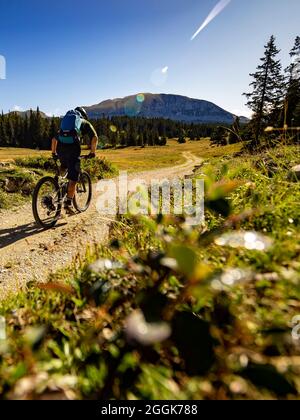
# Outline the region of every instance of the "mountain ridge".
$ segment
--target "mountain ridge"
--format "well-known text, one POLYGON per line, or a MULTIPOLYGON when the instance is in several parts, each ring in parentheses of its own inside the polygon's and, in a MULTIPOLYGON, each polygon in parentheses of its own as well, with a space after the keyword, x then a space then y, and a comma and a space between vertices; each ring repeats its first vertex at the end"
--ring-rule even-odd
MULTIPOLYGON (((136 116, 148 118, 163 118, 190 123, 232 123, 237 116, 232 113, 227 111, 212 102, 200 99, 190 98, 186 96, 171 94, 163 94, 142 93, 119 98, 109 99, 94 105, 88 106, 84 106, 90 118, 94 119, 103 116, 107 117, 120 116, 136 116)), ((249 121, 246 117, 239 116, 243 124, 249 121)))
MULTIPOLYGON (((89 106, 84 106, 91 120, 103 117, 126 116, 132 117, 159 118, 168 119, 185 123, 212 124, 222 123, 231 125, 237 116, 234 114, 207 100, 191 98, 182 95, 168 94, 138 93, 140 94, 131 95, 121 98, 107 99, 97 104, 89 106)), ((23 118, 30 115, 30 112, 36 113, 35 109, 25 111, 12 111, 7 114, 17 114, 23 118)), ((243 116, 239 116, 241 124, 246 123, 250 120, 243 116)), ((41 111, 40 110, 41 118, 52 118, 41 111)))

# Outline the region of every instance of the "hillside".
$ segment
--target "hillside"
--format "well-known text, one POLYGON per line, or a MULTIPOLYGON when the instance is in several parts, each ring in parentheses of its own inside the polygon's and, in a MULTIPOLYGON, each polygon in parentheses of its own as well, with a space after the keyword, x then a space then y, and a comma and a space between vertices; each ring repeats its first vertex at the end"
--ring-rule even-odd
MULTIPOLYGON (((98 118, 104 115, 105 117, 118 116, 137 116, 149 118, 162 118, 191 123, 232 123, 235 117, 233 114, 210 102, 204 100, 194 99, 178 95, 162 94, 148 94, 140 94, 111 100, 107 100, 96 105, 86 107, 88 113, 91 118, 98 118)), ((242 122, 247 122, 246 118, 242 116, 242 122)))

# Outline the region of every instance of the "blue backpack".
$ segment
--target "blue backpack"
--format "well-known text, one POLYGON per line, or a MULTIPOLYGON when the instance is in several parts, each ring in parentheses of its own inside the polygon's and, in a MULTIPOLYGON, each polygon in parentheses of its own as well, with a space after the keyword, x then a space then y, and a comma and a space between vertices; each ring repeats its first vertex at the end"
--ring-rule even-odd
POLYGON ((65 116, 62 120, 61 123, 59 138, 59 141, 64 144, 71 144, 78 143, 80 140, 81 127, 83 120, 81 114, 74 110, 70 110, 65 116))

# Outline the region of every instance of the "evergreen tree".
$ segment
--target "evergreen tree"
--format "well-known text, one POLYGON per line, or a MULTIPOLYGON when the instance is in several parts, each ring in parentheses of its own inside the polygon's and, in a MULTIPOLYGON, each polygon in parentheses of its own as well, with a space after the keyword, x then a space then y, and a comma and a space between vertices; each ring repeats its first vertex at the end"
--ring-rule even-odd
POLYGON ((120 136, 120 145, 122 146, 126 146, 127 141, 126 137, 126 133, 125 131, 121 131, 120 136))
POLYGON ((144 147, 144 135, 142 131, 139 135, 138 144, 140 147, 144 147))
POLYGON ((249 85, 253 87, 252 93, 243 94, 248 98, 247 106, 254 112, 253 122, 255 127, 255 136, 253 144, 255 149, 259 144, 259 137, 264 124, 274 124, 282 107, 284 91, 284 78, 282 72, 281 61, 276 59, 279 52, 275 44, 275 38, 273 35, 265 48, 265 52, 264 56, 261 60, 262 64, 259 65, 256 72, 250 75, 255 80, 249 85))
POLYGON ((163 136, 164 137, 161 137, 160 141, 159 145, 160 143, 160 146, 166 146, 167 144, 167 137, 163 136))
POLYGON ((222 145, 226 145, 227 143, 227 136, 226 131, 223 127, 217 126, 213 131, 211 135, 211 141, 213 144, 221 146, 222 145))
POLYGON ((156 128, 154 131, 154 145, 160 145, 160 139, 159 132, 156 128))
POLYGON ((52 117, 49 130, 49 138, 51 139, 56 136, 59 129, 59 127, 56 120, 58 120, 54 117, 52 117))
POLYGON ((135 124, 134 126, 133 121, 130 121, 129 128, 128 136, 128 140, 127 145, 130 146, 136 146, 137 144, 137 134, 135 124))
POLYGON ((148 141, 148 145, 150 146, 154 146, 155 144, 155 135, 152 129, 149 133, 148 141))
POLYGON ((285 115, 283 121, 285 123, 289 126, 300 126, 300 66, 300 36, 298 36, 295 41, 294 47, 291 49, 290 56, 292 61, 290 65, 286 70, 286 79, 287 83, 286 96, 285 110, 284 111, 285 115))
POLYGON ((2 114, 0 118, 0 145, 3 146, 7 146, 9 145, 9 141, 6 130, 6 121, 2 111, 2 114))
POLYGON ((30 132, 30 124, 29 119, 27 114, 26 113, 25 118, 23 124, 23 136, 22 143, 23 143, 25 148, 29 148, 32 147, 32 140, 30 132))
POLYGON ((239 117, 236 117, 233 124, 231 128, 232 131, 230 131, 228 140, 229 144, 234 144, 239 142, 240 140, 240 121, 239 117))
POLYGON ((149 132, 147 130, 143 133, 144 140, 144 144, 143 148, 144 147, 149 145, 149 132))
POLYGON ((14 127, 11 116, 10 114, 9 116, 6 120, 5 129, 8 141, 8 144, 15 148, 16 145, 14 127))

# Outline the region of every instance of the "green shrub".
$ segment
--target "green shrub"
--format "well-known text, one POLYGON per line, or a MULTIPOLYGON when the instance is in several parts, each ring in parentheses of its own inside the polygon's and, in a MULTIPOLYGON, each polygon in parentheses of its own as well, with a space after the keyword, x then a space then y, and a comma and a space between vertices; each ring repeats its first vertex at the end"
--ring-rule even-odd
MULTIPOLYGON (((84 158, 82 161, 82 168, 90 174, 93 180, 103 179, 103 178, 115 175, 117 174, 117 170, 108 160, 96 158, 96 159, 85 160, 84 158)), ((56 169, 56 165, 53 159, 41 156, 41 157, 24 158, 16 159, 15 164, 20 167, 34 169, 38 169, 46 171, 54 172, 56 169)))
POLYGON ((4 209, 8 207, 8 203, 9 201, 7 195, 8 194, 5 194, 0 188, 0 209, 4 209))
POLYGON ((187 142, 185 137, 181 136, 178 138, 178 143, 181 144, 185 144, 187 142))
POLYGON ((39 169, 49 171, 53 171, 57 168, 56 167, 54 160, 47 157, 41 156, 37 157, 19 158, 15 160, 15 164, 20 167, 27 168, 35 169, 39 169))
POLYGON ((118 172, 116 168, 106 159, 102 159, 96 158, 97 159, 82 160, 82 169, 88 172, 93 180, 98 180, 109 177, 115 175, 117 175, 118 172))

